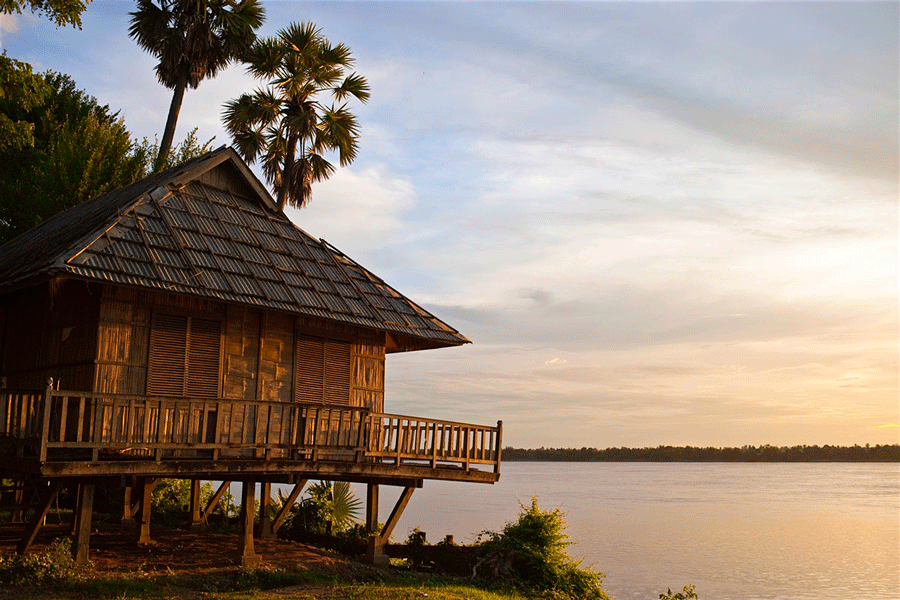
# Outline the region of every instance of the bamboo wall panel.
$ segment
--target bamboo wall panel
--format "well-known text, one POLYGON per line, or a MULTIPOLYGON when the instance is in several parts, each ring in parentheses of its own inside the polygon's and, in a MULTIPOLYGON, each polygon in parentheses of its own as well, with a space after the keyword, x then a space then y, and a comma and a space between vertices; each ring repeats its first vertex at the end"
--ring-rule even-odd
POLYGON ((281 313, 265 312, 263 318, 259 354, 259 383, 258 400, 290 402, 292 398, 292 376, 294 368, 294 321, 292 316, 281 313))
POLYGON ((252 400, 256 398, 259 351, 260 319, 260 311, 249 307, 229 306, 225 328, 225 362, 223 392, 225 398, 252 400))
POLYGON ((149 345, 151 308, 146 304, 116 299, 113 294, 105 292, 100 309, 100 320, 98 326, 97 361, 95 390, 103 393, 141 394, 145 392, 149 345))
POLYGON ((382 413, 384 406, 385 335, 381 332, 360 332, 354 338, 354 342, 351 347, 353 364, 351 401, 351 405, 382 413))

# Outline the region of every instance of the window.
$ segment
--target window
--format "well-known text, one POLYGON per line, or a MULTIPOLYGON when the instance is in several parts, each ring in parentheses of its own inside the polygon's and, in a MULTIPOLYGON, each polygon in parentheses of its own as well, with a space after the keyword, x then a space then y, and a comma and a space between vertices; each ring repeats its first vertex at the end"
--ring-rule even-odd
POLYGON ((296 337, 295 368, 295 397, 298 402, 350 405, 350 380, 351 350, 349 342, 324 338, 298 333, 296 337))
POLYGON ((147 385, 147 395, 181 396, 199 398, 219 398, 221 339, 221 321, 191 316, 156 313, 151 327, 147 385))

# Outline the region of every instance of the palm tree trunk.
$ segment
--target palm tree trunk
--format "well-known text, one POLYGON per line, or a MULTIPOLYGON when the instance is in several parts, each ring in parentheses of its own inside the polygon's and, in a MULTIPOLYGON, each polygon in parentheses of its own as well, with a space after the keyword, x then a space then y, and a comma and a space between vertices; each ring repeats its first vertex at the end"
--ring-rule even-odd
POLYGON ((184 76, 175 87, 167 119, 154 170, 158 172, 162 170, 165 164, 173 142, 174 134, 184 95, 187 85, 187 79, 184 76))
POLYGON ((279 188, 277 202, 279 211, 283 212, 285 208, 287 199, 287 194, 291 184, 297 141, 297 135, 292 135, 288 141, 284 163, 281 175, 281 184, 279 188))

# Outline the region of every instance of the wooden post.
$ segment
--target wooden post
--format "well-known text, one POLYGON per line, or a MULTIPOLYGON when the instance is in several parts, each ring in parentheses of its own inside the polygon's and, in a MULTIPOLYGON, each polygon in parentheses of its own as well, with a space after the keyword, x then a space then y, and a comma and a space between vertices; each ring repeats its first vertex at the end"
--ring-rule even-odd
POLYGON ((188 530, 195 530, 200 528, 205 524, 205 520, 201 506, 201 481, 193 478, 191 481, 190 509, 190 521, 188 524, 188 530))
POLYGON ((366 528, 370 534, 377 534, 378 518, 379 485, 377 484, 368 483, 367 486, 366 522, 366 528))
POLYGON ((53 501, 62 487, 62 482, 59 480, 54 480, 45 492, 40 505, 38 509, 35 513, 30 523, 18 545, 17 550, 18 555, 24 554, 29 549, 45 519, 53 501))
POLYGON ((47 379, 47 386, 44 393, 42 411, 42 422, 39 452, 39 461, 43 464, 47 458, 47 445, 49 441, 50 427, 50 420, 52 400, 53 382, 53 377, 47 379))
POLYGON ((241 525, 238 543, 239 541, 240 565, 246 567, 259 565, 262 558, 255 554, 254 543, 253 530, 255 507, 255 482, 251 481, 244 481, 242 484, 242 494, 241 525))
POLYGON ((75 532, 75 542, 73 546, 73 551, 75 563, 80 566, 84 566, 88 564, 92 511, 94 496, 94 485, 89 483, 83 483, 80 487, 78 500, 78 504, 76 509, 75 532))
POLYGON ((371 563, 376 565, 385 566, 389 565, 389 559, 384 552, 384 547, 389 540, 392 532, 396 526, 412 495, 416 488, 412 486, 406 486, 381 531, 378 535, 369 538, 366 556, 366 560, 371 563))
POLYGON ((260 539, 270 539, 274 537, 272 528, 272 524, 270 512, 271 496, 271 482, 264 481, 260 483, 260 505, 259 528, 259 535, 260 539))
POLYGON ((498 420, 497 425, 496 452, 495 456, 494 471, 495 473, 499 473, 500 465, 501 461, 502 447, 502 427, 503 423, 502 420, 498 420))
POLYGON ((150 527, 152 500, 152 492, 155 486, 153 480, 149 478, 143 477, 139 479, 140 501, 140 514, 139 519, 140 527, 139 536, 137 542, 140 545, 153 543, 150 536, 150 527))
POLYGON ((134 509, 132 505, 132 485, 125 485, 123 491, 123 507, 121 523, 124 527, 133 527, 135 523, 134 520, 134 509))

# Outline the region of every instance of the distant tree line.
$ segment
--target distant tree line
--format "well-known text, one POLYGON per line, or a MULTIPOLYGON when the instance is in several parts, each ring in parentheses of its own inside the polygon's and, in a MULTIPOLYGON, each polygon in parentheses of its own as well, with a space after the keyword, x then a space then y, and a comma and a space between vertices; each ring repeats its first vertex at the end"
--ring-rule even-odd
POLYGON ((900 462, 900 444, 888 445, 871 445, 863 446, 807 446, 782 447, 767 445, 717 448, 713 447, 665 446, 638 448, 547 448, 527 449, 508 447, 503 449, 502 459, 506 461, 577 462, 900 462))

